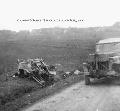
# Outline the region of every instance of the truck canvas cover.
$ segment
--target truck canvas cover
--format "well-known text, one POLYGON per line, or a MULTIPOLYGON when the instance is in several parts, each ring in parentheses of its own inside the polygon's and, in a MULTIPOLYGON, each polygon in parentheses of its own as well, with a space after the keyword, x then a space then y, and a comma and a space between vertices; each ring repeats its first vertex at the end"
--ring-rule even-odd
POLYGON ((120 55, 120 38, 111 38, 107 39, 101 40, 96 44, 96 53, 99 54, 113 54, 113 53, 117 55, 120 55))

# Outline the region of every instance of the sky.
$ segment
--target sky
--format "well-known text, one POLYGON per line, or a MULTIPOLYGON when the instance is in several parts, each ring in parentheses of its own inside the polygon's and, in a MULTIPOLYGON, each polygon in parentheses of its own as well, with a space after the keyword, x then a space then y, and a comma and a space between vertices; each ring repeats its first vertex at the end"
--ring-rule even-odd
POLYGON ((116 22, 119 22, 120 20, 120 1, 118 0, 0 0, 0 30, 3 29, 19 31, 20 30, 28 30, 37 29, 45 27, 91 27, 108 26, 112 25, 116 22), (46 21, 46 20, 50 20, 51 21, 46 21), (77 22, 73 21, 76 20, 77 22), (34 21, 37 20, 39 21, 34 21))

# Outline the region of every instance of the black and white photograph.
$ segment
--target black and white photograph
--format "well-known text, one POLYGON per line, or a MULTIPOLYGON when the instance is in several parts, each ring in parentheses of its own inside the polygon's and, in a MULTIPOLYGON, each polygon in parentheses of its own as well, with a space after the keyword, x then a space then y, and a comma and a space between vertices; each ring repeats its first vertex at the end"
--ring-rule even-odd
POLYGON ((118 0, 0 0, 0 111, 120 111, 120 1, 118 0))

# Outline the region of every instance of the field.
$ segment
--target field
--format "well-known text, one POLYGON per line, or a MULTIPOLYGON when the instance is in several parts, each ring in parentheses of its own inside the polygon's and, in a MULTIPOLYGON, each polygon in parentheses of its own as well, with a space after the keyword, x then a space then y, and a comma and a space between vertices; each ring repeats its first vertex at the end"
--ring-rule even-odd
POLYGON ((10 92, 11 97, 10 95, 9 97, 7 94, 7 98, 6 98, 2 100, 6 100, 0 105, 0 110, 3 111, 10 111, 8 110, 14 111, 18 111, 22 108, 27 107, 25 106, 30 105, 39 100, 41 100, 56 93, 57 93, 71 85, 81 81, 82 79, 83 81, 83 76, 81 75, 73 75, 65 79, 61 80, 57 82, 52 86, 49 86, 45 88, 41 88, 38 86, 33 85, 34 83, 27 82, 30 84, 28 85, 24 80, 24 83, 23 84, 27 86, 22 87, 24 86, 19 86, 17 91, 17 89, 16 87, 14 91, 11 88, 12 92, 10 92), (33 86, 30 86, 31 85, 33 86), (34 86, 36 87, 33 87, 34 86))
MULTIPOLYGON (((119 37, 120 35, 120 28, 113 25, 114 26, 106 27, 84 28, 50 28, 38 29, 31 31, 33 32, 25 31, 15 32, 7 30, 1 30, 0 33, 0 103, 1 103, 0 107, 2 111, 4 109, 3 105, 7 107, 5 111, 12 105, 13 108, 15 103, 14 101, 16 101, 27 93, 27 94, 33 92, 37 90, 41 90, 41 88, 36 82, 25 79, 16 78, 12 78, 12 75, 16 72, 17 68, 17 59, 22 58, 31 58, 42 57, 48 65, 52 65, 61 64, 62 68, 60 70, 64 72, 69 71, 71 72, 77 69, 81 71, 82 71, 82 64, 86 59, 88 57, 89 53, 94 53, 95 49, 95 43, 99 40, 103 38, 114 37, 119 37)), ((54 91, 52 92, 57 92, 55 91, 63 87, 64 82, 59 81, 59 82, 55 84, 62 83, 62 85, 57 85, 54 91)), ((79 80, 73 79, 72 84, 79 80)), ((36 97, 33 101, 33 102, 41 98, 36 99, 36 97)), ((70 82, 70 81, 67 77, 68 83, 70 82)), ((45 95, 48 95, 52 93, 51 91, 51 93, 45 95)), ((24 103, 23 107, 26 104, 24 103)), ((16 105, 14 111, 16 108, 17 110, 16 105)), ((71 77, 71 79, 73 78, 75 77, 71 77)), ((20 104, 19 101, 18 104, 20 104)))

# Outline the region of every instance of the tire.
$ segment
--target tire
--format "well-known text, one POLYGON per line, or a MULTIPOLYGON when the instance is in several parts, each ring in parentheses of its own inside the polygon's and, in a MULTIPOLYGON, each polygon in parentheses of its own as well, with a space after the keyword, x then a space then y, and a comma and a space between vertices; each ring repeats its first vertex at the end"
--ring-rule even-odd
POLYGON ((88 68, 90 67, 87 63, 83 63, 84 76, 85 85, 89 85, 90 83, 90 76, 89 78, 90 73, 88 68))
POLYGON ((90 77, 88 75, 84 75, 85 85, 89 85, 90 83, 90 77))
POLYGON ((19 77, 24 78, 24 70, 23 69, 19 69, 19 77))

